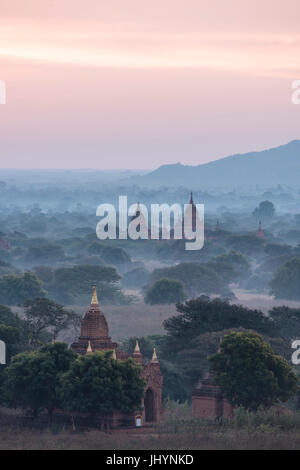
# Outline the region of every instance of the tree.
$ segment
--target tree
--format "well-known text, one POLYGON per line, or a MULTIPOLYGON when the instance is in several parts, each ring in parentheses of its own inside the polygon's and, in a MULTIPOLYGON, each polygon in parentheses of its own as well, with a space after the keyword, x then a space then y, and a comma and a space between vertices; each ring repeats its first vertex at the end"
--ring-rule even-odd
POLYGON ((260 333, 272 336, 279 334, 272 321, 257 310, 251 310, 240 305, 232 305, 225 301, 218 299, 211 300, 205 297, 198 297, 200 298, 190 300, 176 306, 177 311, 181 315, 176 315, 164 321, 163 325, 167 332, 166 340, 164 346, 166 353, 171 355, 194 338, 202 334, 209 332, 214 332, 232 328, 242 328, 254 330, 260 333))
POLYGON ((88 254, 99 255, 107 264, 116 266, 120 268, 126 268, 131 263, 131 259, 127 252, 122 248, 118 247, 106 246, 105 244, 98 241, 94 241, 88 248, 88 254))
POLYGON ((89 265, 77 265, 70 268, 59 268, 53 271, 52 279, 49 275, 49 282, 45 282, 45 286, 51 298, 60 303, 72 305, 86 305, 90 300, 90 294, 91 286, 95 284, 100 295, 102 301, 110 301, 118 303, 120 301, 125 300, 125 296, 122 297, 122 292, 119 286, 120 276, 114 267, 89 265))
POLYGON ((224 280, 225 282, 229 283, 246 278, 250 273, 250 263, 247 257, 242 254, 232 250, 228 253, 217 256, 211 259, 207 265, 214 269, 224 280))
POLYGON ((272 280, 270 284, 271 288, 271 293, 277 298, 287 299, 292 300, 300 300, 300 257, 294 257, 283 264, 279 267, 272 280))
POLYGON ((192 391, 199 379, 209 368, 207 357, 216 351, 221 336, 235 330, 241 331, 248 330, 256 330, 268 337, 281 334, 275 326, 272 320, 263 315, 260 311, 248 309, 239 305, 233 305, 219 299, 211 300, 207 297, 203 296, 197 299, 190 300, 176 306, 178 314, 170 318, 163 323, 167 333, 159 347, 161 365, 166 365, 164 372, 168 377, 167 385, 173 383, 176 377, 180 377, 181 387, 177 384, 174 390, 169 391, 169 396, 175 399, 184 400, 191 396, 192 391))
POLYGON ((14 313, 12 311, 9 307, 2 305, 0 305, 0 322, 1 324, 5 324, 7 326, 18 327, 20 326, 22 322, 18 316, 14 313))
POLYGON ((214 293, 220 294, 226 290, 227 286, 226 282, 215 272, 215 270, 203 263, 181 263, 174 266, 160 269, 155 269, 152 274, 151 279, 152 282, 163 278, 177 280, 183 282, 185 290, 189 295, 194 296, 203 293, 207 294, 214 293))
POLYGON ((246 410, 256 411, 260 406, 268 408, 279 402, 284 402, 296 394, 298 387, 298 378, 287 361, 283 357, 275 355, 269 344, 265 342, 258 334, 250 332, 244 333, 237 333, 235 332, 224 337, 219 353, 213 355, 210 359, 211 369, 214 374, 215 382, 220 388, 223 394, 233 406, 243 406, 246 410))
POLYGON ((271 257, 267 257, 264 262, 260 264, 259 269, 258 267, 259 271, 267 272, 271 274, 270 281, 274 276, 274 272, 276 272, 280 266, 281 266, 292 259, 293 257, 294 256, 285 255, 281 255, 279 256, 271 257))
POLYGON ((145 268, 141 267, 138 267, 128 272, 123 275, 122 280, 122 285, 127 288, 131 289, 135 289, 140 288, 144 286, 148 283, 149 283, 150 277, 150 273, 145 268))
POLYGON ((275 207, 273 203, 267 200, 262 202, 261 202, 257 208, 253 211, 253 216, 257 217, 258 218, 269 218, 274 216, 275 212, 275 207))
POLYGON ((288 340, 299 338, 300 334, 300 308, 290 308, 286 306, 281 306, 279 307, 274 307, 269 313, 274 323, 280 331, 282 337, 288 340))
POLYGON ((26 301, 23 305, 24 311, 25 323, 31 345, 35 348, 41 343, 41 334, 46 331, 51 332, 54 339, 56 338, 60 331, 65 330, 70 324, 79 325, 81 317, 71 310, 67 310, 62 306, 46 298, 34 298, 36 299, 26 301))
POLYGON ((263 241, 255 236, 251 235, 232 235, 227 238, 226 243, 229 246, 234 250, 243 254, 251 256, 255 255, 261 252, 263 248, 263 241))
POLYGON ((7 262, 0 260, 0 277, 13 273, 17 273, 19 271, 13 265, 7 262))
POLYGON ((293 248, 292 246, 288 245, 273 244, 270 244, 266 245, 264 250, 267 255, 271 257, 274 257, 287 256, 291 255, 293 248))
POLYGON ((8 305, 17 305, 22 303, 28 299, 38 297, 43 297, 46 293, 43 287, 41 282, 35 274, 30 272, 26 272, 21 275, 12 274, 4 276, 0 279, 0 303, 8 305))
POLYGON ((182 302, 187 296, 184 290, 184 286, 182 282, 170 279, 160 279, 155 282, 147 291, 145 297, 145 302, 152 305, 159 304, 168 304, 182 302))
POLYGON ((18 315, 12 312, 10 308, 0 305, 0 340, 2 340, 6 343, 7 349, 7 363, 9 363, 11 357, 16 354, 21 352, 27 349, 28 345, 28 338, 27 334, 24 320, 18 317, 18 315))
POLYGON ((226 264, 232 266, 235 270, 237 274, 237 276, 244 276, 249 274, 250 270, 250 262, 248 258, 244 255, 240 253, 233 250, 229 252, 212 258, 212 262, 223 264, 226 264))
POLYGON ((27 232, 37 234, 44 234, 47 228, 47 226, 46 215, 41 213, 41 209, 37 207, 35 209, 31 210, 30 214, 28 214, 27 221, 25 218, 23 225, 23 226, 26 231, 27 232))
POLYGON ((130 413, 137 409, 141 406, 141 401, 144 391, 144 382, 140 375, 140 367, 130 359, 126 361, 119 361, 112 358, 111 352, 96 352, 83 356, 78 356, 71 366, 70 370, 61 376, 61 380, 60 395, 64 409, 74 413, 79 412, 95 414, 98 413, 104 418, 108 415, 117 410, 125 413, 130 413))
POLYGON ((34 266, 34 271, 37 275, 40 280, 45 284, 53 282, 54 278, 54 269, 48 266, 36 266, 35 268, 34 266))
POLYGON ((40 410, 47 409, 50 421, 54 409, 60 405, 59 398, 59 379, 61 374, 69 370, 71 362, 77 357, 64 343, 46 344, 36 352, 28 352, 19 354, 13 357, 10 364, 6 369, 4 378, 5 382, 5 388, 4 392, 7 403, 10 407, 28 409, 36 416, 40 410))
POLYGON ((44 263, 47 264, 49 263, 54 264, 55 262, 62 261, 66 258, 63 248, 59 245, 49 244, 44 243, 44 244, 37 246, 32 246, 28 248, 27 253, 25 257, 25 262, 31 264, 31 265, 39 263, 40 264, 44 263))
POLYGON ((19 347, 21 341, 20 336, 20 332, 17 328, 5 325, 0 323, 0 340, 4 341, 4 342, 6 346, 6 363, 9 363, 11 357, 21 351, 19 347))

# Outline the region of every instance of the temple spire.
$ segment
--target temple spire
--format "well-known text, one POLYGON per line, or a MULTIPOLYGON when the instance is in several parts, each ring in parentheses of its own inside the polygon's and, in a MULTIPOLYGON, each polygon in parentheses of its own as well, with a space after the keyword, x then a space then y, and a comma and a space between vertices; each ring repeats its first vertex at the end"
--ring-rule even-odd
POLYGON ((136 362, 141 365, 142 365, 143 361, 143 357, 141 352, 140 349, 138 340, 136 340, 136 343, 134 351, 132 356, 135 361, 136 362))
POLYGON ((259 225, 257 233, 257 237, 260 238, 264 238, 264 233, 262 229, 262 223, 263 222, 259 221, 259 225))
POLYGON ((115 361, 117 359, 116 350, 117 349, 113 349, 112 356, 112 357, 115 361))
POLYGON ((152 359, 151 362, 154 363, 158 363, 157 352, 156 353, 156 348, 154 348, 153 353, 152 359))
POLYGON ((138 340, 136 340, 136 343, 134 352, 136 353, 140 353, 140 349, 138 340))
POLYGON ((93 287, 93 294, 92 298, 91 305, 98 305, 98 300, 96 286, 95 284, 93 287))
POLYGON ((88 342, 87 352, 86 350, 87 354, 89 353, 92 353, 93 352, 92 349, 90 339, 88 342))

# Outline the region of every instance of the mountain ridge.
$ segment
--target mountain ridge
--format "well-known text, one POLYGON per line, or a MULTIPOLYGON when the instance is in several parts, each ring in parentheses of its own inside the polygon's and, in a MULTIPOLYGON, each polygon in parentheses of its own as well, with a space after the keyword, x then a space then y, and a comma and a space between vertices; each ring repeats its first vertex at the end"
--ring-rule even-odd
POLYGON ((267 184, 294 184, 300 182, 300 140, 293 140, 287 144, 264 150, 240 154, 235 154, 210 162, 193 166, 179 163, 163 165, 149 173, 139 177, 136 183, 142 185, 147 185, 151 184, 169 186, 183 186, 190 185, 194 187, 201 186, 214 185, 267 184))

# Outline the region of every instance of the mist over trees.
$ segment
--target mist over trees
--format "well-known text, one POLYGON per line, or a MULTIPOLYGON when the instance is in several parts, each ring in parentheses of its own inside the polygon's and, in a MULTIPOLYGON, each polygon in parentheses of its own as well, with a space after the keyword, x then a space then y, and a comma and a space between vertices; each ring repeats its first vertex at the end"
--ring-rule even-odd
POLYGON ((199 381, 210 369, 209 357, 214 355, 218 351, 221 340, 233 332, 247 334, 259 334, 270 346, 276 355, 290 362, 291 352, 290 346, 292 338, 299 337, 300 333, 300 320, 299 311, 285 307, 272 309, 267 317, 263 312, 227 302, 219 298, 213 299, 203 296, 197 299, 176 305, 176 314, 164 322, 165 335, 151 335, 137 338, 133 337, 123 343, 122 348, 128 352, 133 351, 136 339, 138 339, 141 351, 146 361, 151 360, 153 347, 157 347, 161 368, 164 375, 164 398, 183 401, 190 400, 192 392, 199 381))
MULTIPOLYGON (((133 304, 146 332, 139 334, 140 347, 146 361, 151 360, 154 346, 157 350, 164 379, 164 399, 189 401, 194 388, 209 369, 208 357, 214 355, 219 348, 220 338, 233 333, 259 333, 276 354, 290 361, 290 341, 300 335, 299 306, 294 303, 300 300, 300 227, 299 190, 296 185, 278 184, 234 185, 224 182, 218 185, 190 184, 173 186, 166 183, 155 185, 139 185, 140 178, 136 173, 130 182, 88 173, 65 174, 4 172, 1 176, 0 239, 0 336, 7 344, 8 367, 16 353, 31 354, 45 344, 49 346, 53 336, 71 342, 75 336, 81 316, 90 303, 91 286, 96 284, 102 309, 120 308, 120 317, 115 312, 111 322, 118 333, 118 318, 126 318, 133 304), (151 203, 187 204, 192 190, 195 203, 205 203, 205 241, 203 250, 192 252, 185 250, 185 240, 98 240, 95 231, 99 219, 96 215, 97 205, 104 201, 118 206, 118 194, 127 194, 129 204, 136 204, 138 200, 149 207, 151 203), (261 296, 271 303, 277 298, 277 308, 267 307, 263 309, 247 308, 240 302, 241 294, 253 297, 261 296), (159 328, 155 327, 151 315, 154 310, 159 312, 169 308, 170 314, 159 319, 159 328), (262 233, 258 233, 260 220, 262 233)), ((120 333, 124 350, 133 353, 137 331, 134 322, 126 334, 120 333)))
POLYGON ((295 257, 280 265, 277 270, 271 282, 271 292, 278 298, 283 298, 294 300, 300 300, 300 257, 295 257))
POLYGON ((273 203, 269 201, 262 201, 257 208, 256 207, 253 213, 253 216, 260 219, 264 219, 269 218, 274 216, 275 212, 275 207, 273 203))
POLYGON ((183 301, 187 296, 184 290, 184 284, 180 281, 169 279, 163 279, 163 278, 154 282, 154 283, 147 291, 145 295, 145 302, 152 305, 159 304, 168 304, 177 303, 183 301))

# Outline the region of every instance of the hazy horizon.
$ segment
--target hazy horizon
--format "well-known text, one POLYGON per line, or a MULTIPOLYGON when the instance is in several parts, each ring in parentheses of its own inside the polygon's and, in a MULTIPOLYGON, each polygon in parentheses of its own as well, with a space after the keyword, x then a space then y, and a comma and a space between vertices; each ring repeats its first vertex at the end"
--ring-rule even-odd
MULTIPOLYGON (((18 168, 10 167, 0 167, 0 171, 17 171, 15 170, 24 171, 50 171, 54 172, 58 171, 91 172, 101 172, 124 173, 136 173, 140 172, 145 173, 153 171, 161 166, 165 165, 163 164, 158 167, 140 168, 131 168, 121 167, 117 168, 83 167, 74 168, 70 167, 64 167, 58 168, 52 167, 46 168, 48 167, 16 167, 18 168)), ((224 156, 211 160, 207 162, 203 162, 199 164, 190 165, 180 162, 169 162, 168 165, 173 165, 180 164, 186 166, 194 166, 203 165, 207 163, 210 163, 230 157, 238 155, 245 155, 251 152, 237 152, 239 153, 224 156)), ((292 139, 294 140, 285 143, 281 145, 274 147, 258 149, 253 150, 253 152, 260 152, 265 150, 269 150, 290 144, 292 142, 296 141, 300 141, 299 139, 292 139)))

